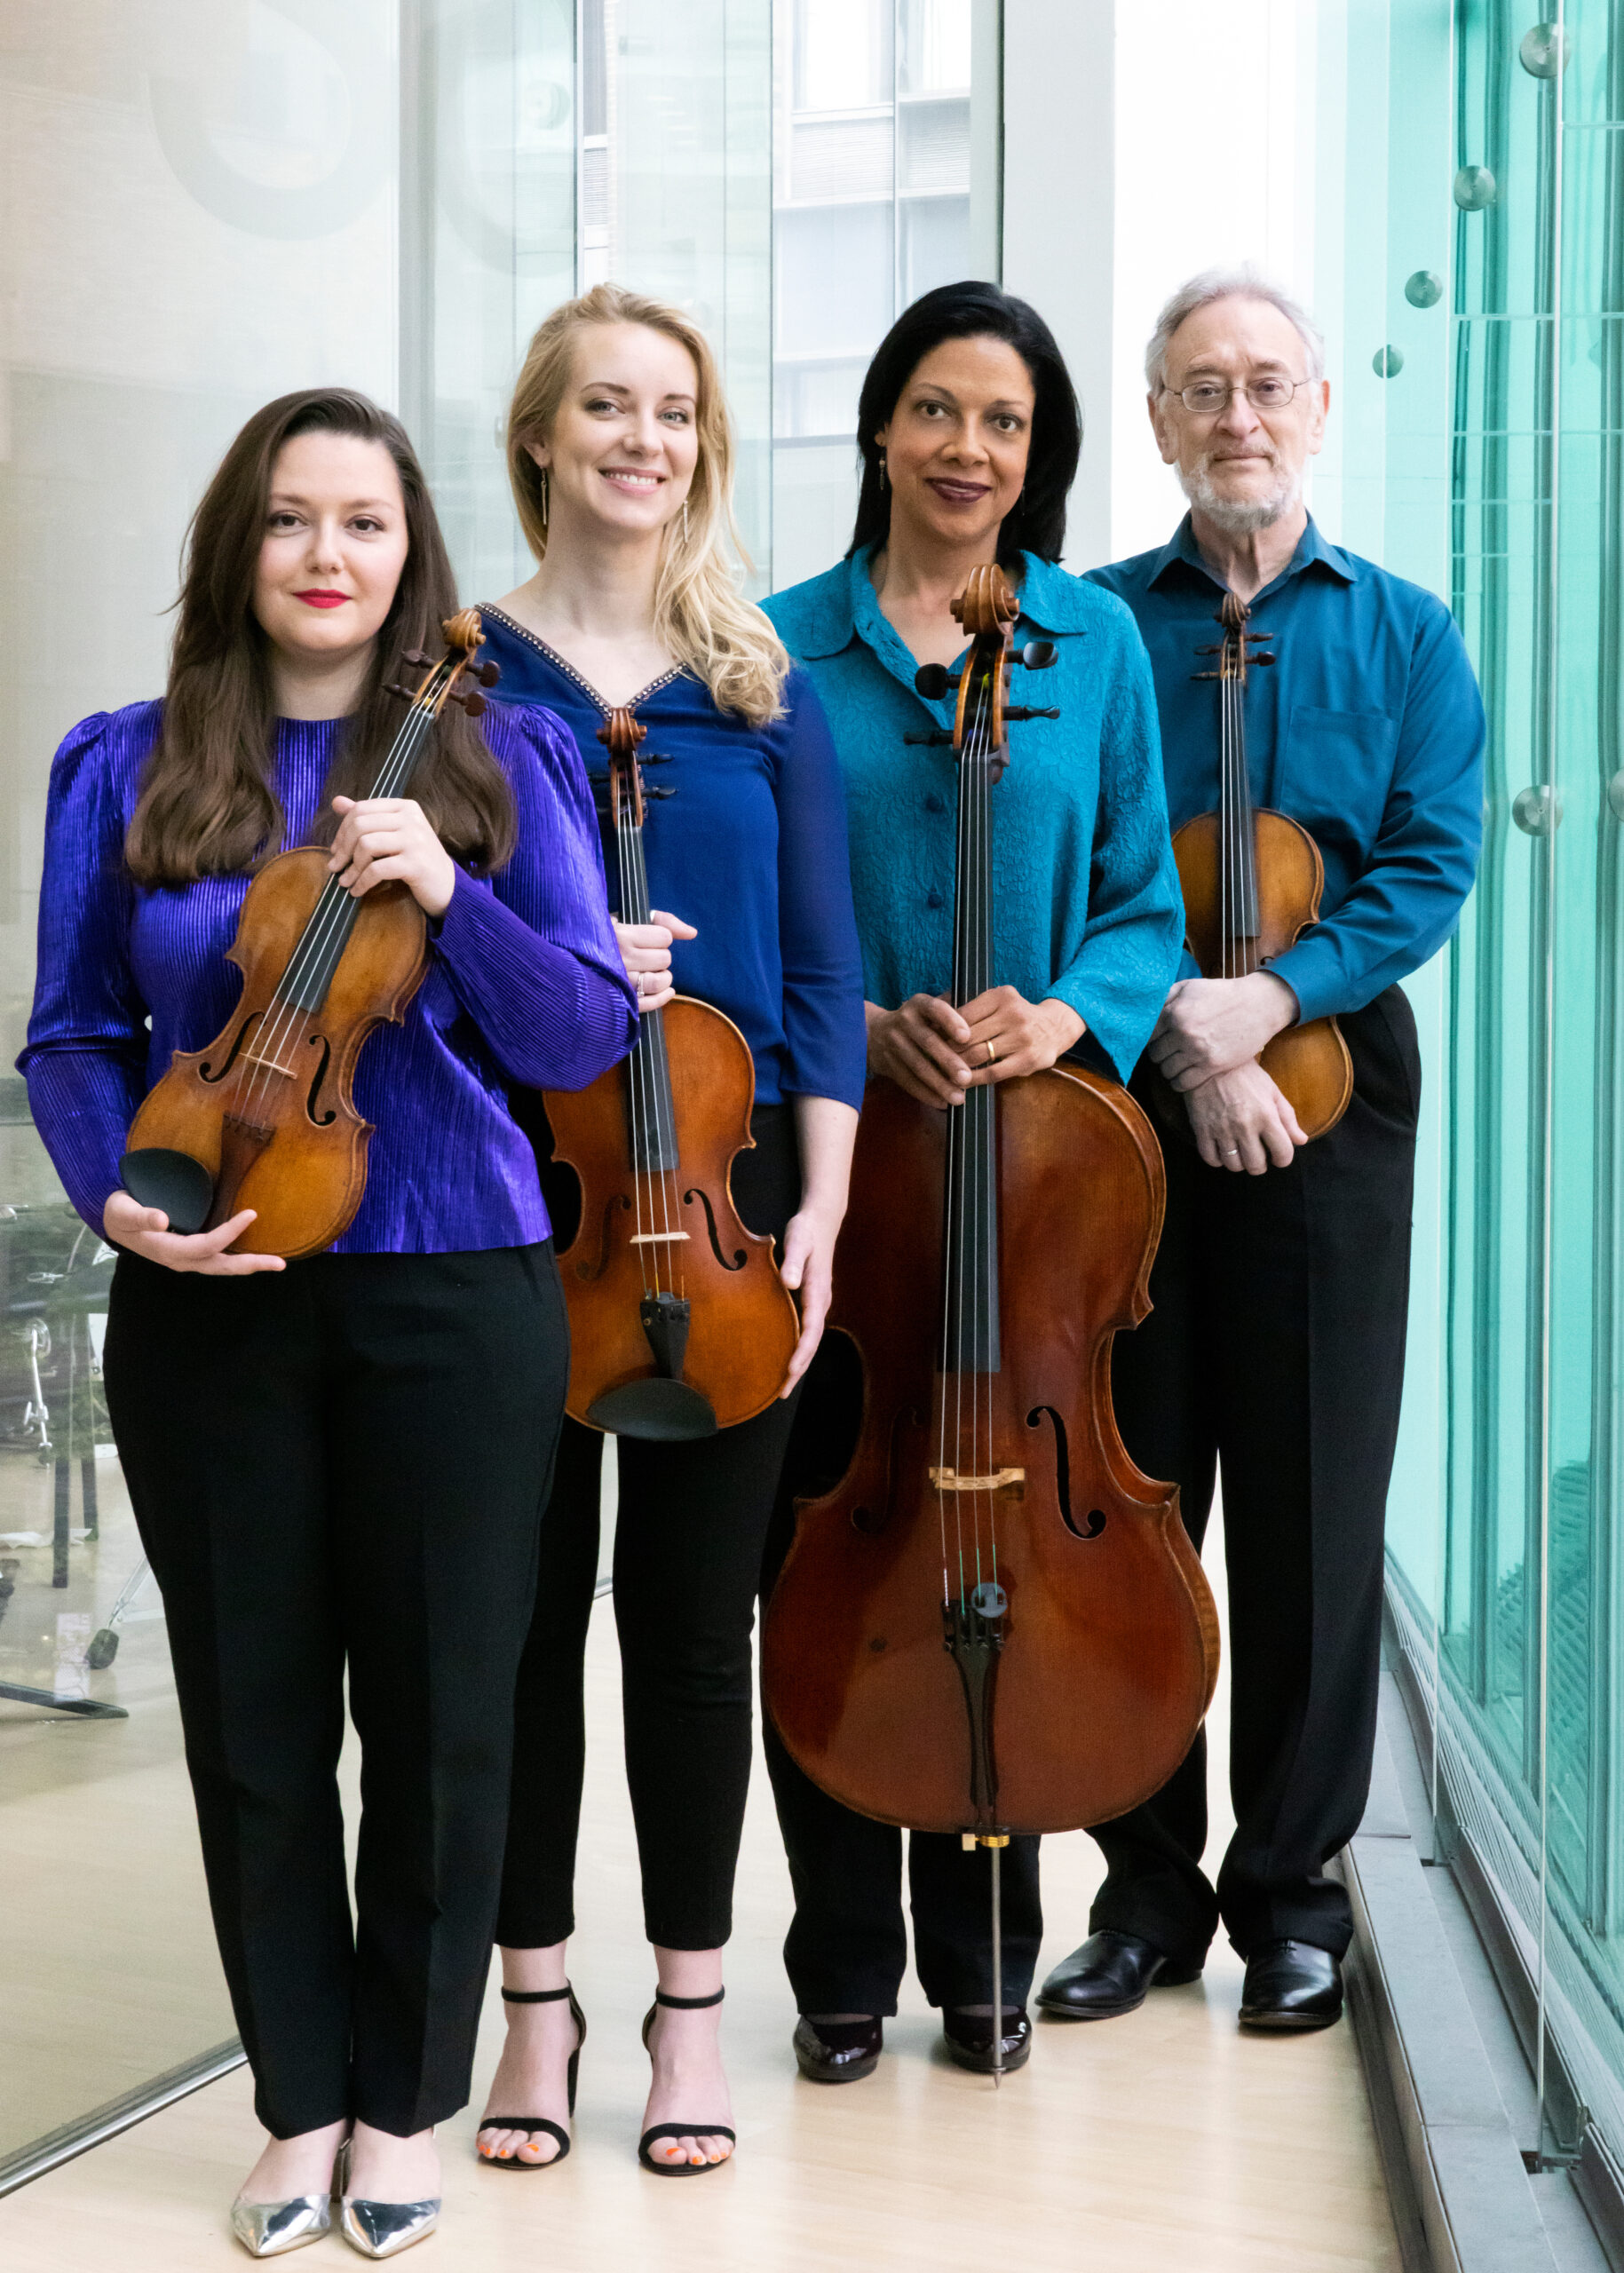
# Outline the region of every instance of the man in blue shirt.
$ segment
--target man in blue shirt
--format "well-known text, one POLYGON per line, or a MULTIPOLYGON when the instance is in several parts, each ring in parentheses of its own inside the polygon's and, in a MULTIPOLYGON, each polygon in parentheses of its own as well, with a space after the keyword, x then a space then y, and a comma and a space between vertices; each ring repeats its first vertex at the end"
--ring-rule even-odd
POLYGON ((1145 1097, 1159 1081, 1182 1097, 1192 1141, 1167 1138, 1168 1210, 1146 1324, 1115 1344, 1114 1400, 1126 1444, 1145 1471, 1179 1483, 1184 1521, 1199 1545, 1221 1466, 1231 1619, 1232 1784, 1238 1827, 1214 1889, 1200 1868, 1207 1829, 1204 1744, 1154 1801, 1095 1833, 1109 1865, 1084 1944, 1044 1982, 1039 2005, 1062 2017, 1102 2018, 1135 2009, 1151 1986, 1194 1978, 1220 1920, 1247 1962, 1241 2024, 1275 2030, 1321 2027, 1338 2018, 1351 1920, 1346 1892, 1322 1867, 1356 1830, 1367 1797, 1375 1727, 1384 1514, 1402 1389, 1419 1065, 1413 1016, 1398 983, 1448 938, 1474 876, 1481 826, 1484 713, 1462 639, 1438 598, 1327 543, 1302 503, 1303 472, 1322 440, 1328 406, 1320 337, 1296 304, 1250 271, 1197 277, 1164 310, 1146 357, 1153 429, 1192 509, 1166 547, 1093 573, 1131 607, 1153 661, 1172 828, 1219 804, 1217 690, 1199 674, 1226 588, 1251 606, 1276 664, 1248 677, 1245 730, 1253 798, 1299 821, 1319 845, 1326 870, 1320 918, 1270 965, 1241 978, 1202 978, 1187 955, 1135 1083, 1145 1097), (1287 1026, 1335 1015, 1353 1062, 1353 1093, 1343 1119, 1312 1143, 1256 1057, 1287 1026))

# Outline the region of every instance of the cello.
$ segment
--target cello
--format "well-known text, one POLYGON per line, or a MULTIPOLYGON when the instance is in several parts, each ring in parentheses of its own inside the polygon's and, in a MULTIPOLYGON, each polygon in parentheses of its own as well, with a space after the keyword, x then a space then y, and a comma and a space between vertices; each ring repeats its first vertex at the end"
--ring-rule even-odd
MULTIPOLYGON (((1122 1814, 1159 1790, 1185 1755, 1210 1700, 1218 1667, 1216 1617, 1199 1561, 1178 1517, 1176 1489, 1141 1475, 1120 1438, 1109 1393, 1112 1337, 1140 1321, 1165 1200, 1162 1160, 1147 1119, 1122 1088, 1087 1070, 1062 1067, 970 1089, 956 1108, 931 1108, 881 1077, 869 1082, 859 1129, 849 1209, 836 1251, 830 1324, 855 1342, 865 1376, 861 1431, 846 1475, 830 1493, 798 1506, 796 1535, 763 1622, 763 1696, 787 1750, 814 1783, 856 1811, 913 1830, 954 1833, 991 1849, 994 2015, 1002 2010, 999 1857, 1011 1833, 1070 1831, 1122 1814)), ((1004 707, 1017 604, 997 567, 977 569, 954 610, 972 642, 957 679, 958 799, 952 1000, 962 1007, 995 983, 992 794, 1008 757, 1004 707)), ((939 667, 923 667, 920 691, 939 692, 939 667)), ((1002 2061, 1002 2024, 994 2021, 994 2076, 1002 2061)), ((1028 647, 1018 660, 1037 667, 1053 658, 1028 647)))
MULTIPOLYGON (((352 1223, 365 1192, 370 1128, 353 1105, 353 1072, 368 1037, 382 1021, 400 1021, 429 967, 427 918, 405 883, 386 880, 357 900, 329 871, 329 848, 303 845, 270 859, 250 883, 227 958, 243 971, 242 990, 224 1029, 204 1050, 174 1053, 170 1066, 142 1102, 129 1131, 120 1171, 123 1185, 141 1205, 162 1209, 175 1232, 213 1230, 247 1206, 257 1219, 231 1246, 294 1259, 327 1248, 352 1223)), ((403 795, 443 708, 454 700, 476 717, 499 669, 473 660, 483 638, 477 610, 466 609, 443 622, 448 653, 438 662, 414 650, 402 660, 425 670, 417 688, 388 687, 410 707, 369 795, 386 798, 403 795)))
MULTIPOLYGON (((1192 675, 1219 685, 1219 808, 1186 821, 1172 838, 1186 913, 1186 946, 1205 978, 1236 978, 1264 969, 1318 919, 1324 880, 1323 859, 1311 836, 1287 814, 1253 804, 1247 749, 1244 702, 1249 667, 1272 667, 1274 656, 1249 652, 1271 634, 1249 630, 1250 608, 1233 591, 1225 592, 1218 618, 1223 641, 1196 653, 1218 657, 1218 669, 1192 675)), ((1257 1060, 1287 1099, 1310 1141, 1327 1132, 1343 1117, 1352 1092, 1352 1060, 1334 1015, 1287 1027, 1266 1044, 1257 1060)), ((1190 1124, 1181 1097, 1159 1078, 1154 1093, 1168 1124, 1188 1139, 1190 1124)))
MULTIPOLYGON (((798 1312, 774 1263, 771 1236, 750 1233, 735 1214, 729 1184, 733 1159, 751 1144, 754 1061, 740 1029, 713 1005, 684 996, 642 1016, 630 1056, 580 1092, 544 1092, 556 1158, 574 1169, 581 1185, 580 1230, 558 1258, 571 1327, 572 1353, 566 1409, 574 1420, 607 1432, 660 1441, 691 1441, 756 1416, 778 1395, 799 1334, 798 1312)), ((608 789, 623 923, 651 922, 644 843, 645 800, 675 793, 645 787, 638 752, 647 731, 627 708, 618 708, 598 735, 610 752, 608 789)))

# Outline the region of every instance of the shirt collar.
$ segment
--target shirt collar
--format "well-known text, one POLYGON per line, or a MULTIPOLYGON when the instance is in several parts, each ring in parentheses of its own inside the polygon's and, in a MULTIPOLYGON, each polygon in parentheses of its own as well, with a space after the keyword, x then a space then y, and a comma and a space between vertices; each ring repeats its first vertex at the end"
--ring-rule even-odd
MULTIPOLYGON (((1358 580, 1351 558, 1325 538, 1311 514, 1287 567, 1257 595, 1259 602, 1291 578, 1317 565, 1347 584, 1358 580)), ((1192 569, 1219 590, 1219 582, 1203 558, 1192 534, 1192 518, 1187 512, 1168 542, 1155 556, 1147 583, 1153 590, 1178 566, 1192 569)))
MULTIPOLYGON (((833 654, 845 649, 854 636, 861 638, 894 675, 912 690, 916 661, 881 610, 869 571, 873 547, 858 551, 844 563, 845 579, 834 578, 818 609, 816 620, 798 643, 798 651, 807 656, 833 654)), ((1019 590, 1020 621, 1034 629, 1061 634, 1087 632, 1093 598, 1080 578, 1029 553, 1023 553, 1019 590)))

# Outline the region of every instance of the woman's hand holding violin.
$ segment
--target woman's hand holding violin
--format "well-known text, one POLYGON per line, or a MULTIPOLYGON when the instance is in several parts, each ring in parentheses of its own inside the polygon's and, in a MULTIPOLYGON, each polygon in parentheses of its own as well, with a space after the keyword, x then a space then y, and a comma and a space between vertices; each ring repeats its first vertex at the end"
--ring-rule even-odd
POLYGON ((970 1088, 1050 1069, 1085 1031, 1083 1019, 1067 1005, 1053 997, 1034 1004, 1008 986, 992 988, 957 1011, 945 997, 917 994, 890 1013, 867 1003, 868 1072, 889 1079, 921 1102, 938 1106, 959 1105, 970 1088))
POLYGON ((666 911, 651 910, 651 922, 645 925, 628 925, 616 921, 614 926, 626 970, 637 994, 639 1016, 663 1008, 675 999, 676 990, 672 976, 670 949, 674 939, 691 939, 697 936, 697 929, 666 911))
POLYGON ((411 798, 370 798, 358 801, 337 796, 332 807, 341 817, 329 866, 345 889, 358 899, 383 881, 405 883, 431 921, 444 916, 456 887, 457 868, 418 804, 411 798))
POLYGON ((122 1187, 111 1194, 104 1208, 103 1230, 108 1243, 179 1272, 218 1276, 236 1276, 284 1269, 283 1257, 267 1255, 225 1252, 255 1219, 256 1210, 243 1209, 214 1230, 188 1235, 170 1232, 167 1216, 160 1209, 144 1207, 122 1187))

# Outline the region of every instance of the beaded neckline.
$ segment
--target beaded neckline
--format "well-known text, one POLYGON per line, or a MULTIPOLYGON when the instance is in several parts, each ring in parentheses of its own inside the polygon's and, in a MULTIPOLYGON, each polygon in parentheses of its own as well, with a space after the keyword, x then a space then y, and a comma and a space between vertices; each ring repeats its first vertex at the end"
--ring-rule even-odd
POLYGON ((551 645, 492 603, 480 605, 479 614, 493 618, 542 653, 559 671, 575 684, 607 717, 615 707, 635 709, 654 693, 685 675, 684 666, 675 666, 648 684, 622 706, 612 705, 590 681, 551 645))

